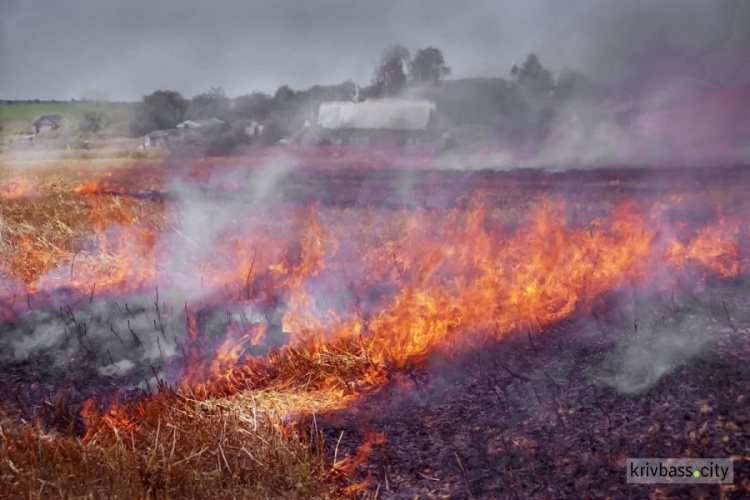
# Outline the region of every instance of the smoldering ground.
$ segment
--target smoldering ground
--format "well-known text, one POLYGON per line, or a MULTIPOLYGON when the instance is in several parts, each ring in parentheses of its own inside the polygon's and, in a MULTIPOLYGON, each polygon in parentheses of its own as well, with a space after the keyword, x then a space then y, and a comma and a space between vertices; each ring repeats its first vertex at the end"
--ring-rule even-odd
MULTIPOLYGON (((319 194, 312 176, 293 176, 297 168, 297 158, 282 154, 251 170, 242 167, 215 169, 205 181, 196 182, 183 172, 173 174, 162 194, 168 201, 166 231, 156 236, 157 274, 149 285, 125 294, 114 289, 97 290, 94 275, 89 295, 72 290, 65 284, 83 270, 81 263, 52 270, 38 280, 49 293, 24 294, 19 286, 4 283, 8 290, 19 288, 17 293, 6 296, 0 307, 4 314, 0 337, 2 371, 19 383, 42 384, 60 388, 76 380, 77 392, 84 393, 108 387, 154 390, 159 380, 177 383, 189 357, 196 355, 209 360, 231 328, 252 329, 263 323, 268 327, 262 340, 247 348, 250 355, 265 355, 270 347, 278 347, 287 342, 290 335, 283 331, 281 322, 289 292, 275 289, 273 279, 252 266, 258 250, 273 254, 269 257, 293 261, 300 258, 296 246, 262 248, 270 242, 263 237, 284 225, 293 231, 304 231, 304 218, 311 191, 319 194), (240 246, 251 240, 257 246, 239 251, 248 261, 237 262, 238 254, 229 255, 219 245, 227 240, 240 246), (230 286, 214 276, 225 276, 234 283, 239 264, 250 266, 246 281, 230 286), (196 318, 200 347, 196 346, 188 325, 190 316, 196 318), (250 299, 252 288, 267 285, 260 300, 250 299)), ((346 280, 358 280, 355 248, 340 251, 350 263, 347 277, 310 282, 317 300, 312 314, 324 315, 327 308, 334 303, 342 308, 352 304, 346 280)), ((382 194, 374 188, 360 190, 346 204, 358 203, 383 202, 382 194)), ((120 256, 138 267, 143 257, 137 245, 122 243, 120 256)), ((106 252, 98 242, 83 245, 77 260, 96 259, 100 251, 106 252)), ((123 227, 115 224, 104 231, 116 241, 123 227)), ((389 190, 396 190, 399 201, 409 193, 385 180, 389 190)), ((369 298, 362 298, 360 307, 367 307, 369 298)))
MULTIPOLYGON (((261 210, 264 204, 273 202, 278 193, 278 184, 291 166, 288 159, 279 157, 269 164, 273 167, 262 169, 241 179, 243 186, 250 186, 249 192, 222 200, 219 194, 226 183, 235 180, 232 172, 211 181, 202 189, 177 178, 172 181, 170 191, 174 199, 169 217, 174 231, 160 237, 160 279, 148 290, 123 296, 119 293, 97 292, 94 284, 89 297, 82 297, 65 287, 66 277, 75 275, 74 269, 55 269, 39 281, 60 284, 51 294, 36 296, 11 295, 3 305, 15 312, 0 325, 1 362, 6 372, 15 372, 22 380, 34 376, 54 385, 65 385, 69 375, 80 369, 78 376, 96 389, 96 384, 108 380, 118 387, 156 388, 158 378, 173 382, 177 380, 191 348, 187 328, 187 314, 197 315, 201 331, 209 342, 219 340, 232 322, 257 323, 260 312, 251 304, 211 305, 212 298, 225 292, 195 274, 194 264, 215 257, 217 234, 227 230, 227 225, 251 233, 254 228, 237 223, 237 218, 251 210, 261 210)), ((95 258, 99 245, 91 245, 89 250, 95 258)), ((264 321, 275 312, 263 311, 264 321)), ((136 249, 133 262, 137 265, 140 261, 136 249)), ((219 261, 217 267, 235 265, 219 261)), ((206 351, 199 354, 208 357, 211 353, 206 351)), ((117 226, 108 229, 116 232, 117 226)))

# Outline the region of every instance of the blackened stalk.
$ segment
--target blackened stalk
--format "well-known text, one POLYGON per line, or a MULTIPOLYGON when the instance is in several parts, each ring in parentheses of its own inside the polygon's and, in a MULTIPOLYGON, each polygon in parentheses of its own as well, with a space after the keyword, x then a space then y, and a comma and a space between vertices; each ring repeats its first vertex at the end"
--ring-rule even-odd
POLYGON ((131 327, 131 324, 129 318, 127 321, 127 325, 132 337, 133 337, 135 344, 139 347, 143 347, 143 345, 141 341, 137 335, 133 330, 131 327))
POLYGON ((722 300, 722 305, 725 313, 726 319, 727 322, 732 329, 734 333, 737 333, 738 329, 737 328, 732 321, 725 300, 722 300))
POLYGON ((120 336, 116 331, 113 326, 111 322, 110 323, 110 330, 124 347, 125 347, 125 343, 124 342, 120 336))
POLYGON ((246 292, 246 300, 250 300, 250 278, 253 271, 257 253, 257 248, 253 247, 254 252, 250 267, 246 277, 246 286, 245 284, 246 292))

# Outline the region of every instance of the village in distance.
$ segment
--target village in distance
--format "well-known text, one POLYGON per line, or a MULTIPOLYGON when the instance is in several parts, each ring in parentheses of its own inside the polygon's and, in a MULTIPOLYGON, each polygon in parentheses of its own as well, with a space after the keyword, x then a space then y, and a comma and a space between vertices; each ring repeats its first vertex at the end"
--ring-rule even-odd
MULTIPOLYGON (((238 155, 246 147, 333 145, 372 146, 386 144, 395 146, 428 145, 439 151, 457 148, 475 148, 491 143, 532 144, 542 139, 560 104, 574 98, 599 102, 613 98, 607 90, 593 85, 583 74, 573 71, 563 71, 556 75, 544 67, 536 55, 530 53, 522 64, 513 66, 506 77, 450 79, 451 71, 439 49, 430 46, 412 53, 402 45, 394 45, 384 50, 370 84, 362 85, 349 81, 333 85, 317 85, 305 90, 295 90, 286 85, 279 87, 273 95, 257 91, 232 98, 219 86, 188 98, 173 90, 157 90, 134 103, 108 101, 97 95, 69 101, 0 101, 0 131, 5 151, 21 156, 26 152, 60 150, 73 159, 87 159, 104 157, 157 158, 169 152, 187 151, 206 156, 238 155)), ((627 120, 627 112, 617 119, 627 120)))

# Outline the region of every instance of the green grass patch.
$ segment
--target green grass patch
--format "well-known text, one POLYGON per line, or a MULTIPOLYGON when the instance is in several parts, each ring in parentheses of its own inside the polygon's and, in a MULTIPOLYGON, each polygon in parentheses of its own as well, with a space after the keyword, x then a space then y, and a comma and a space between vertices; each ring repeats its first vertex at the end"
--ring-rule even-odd
POLYGON ((46 114, 54 114, 80 116, 86 113, 121 114, 125 113, 130 114, 135 109, 136 103, 91 102, 48 102, 32 103, 22 102, 13 104, 4 103, 0 104, 0 120, 10 120, 27 119, 33 121, 40 116, 46 114))
POLYGON ((0 102, 0 135, 25 135, 34 133, 33 122, 39 117, 46 114, 55 114, 62 115, 66 122, 63 129, 78 131, 79 124, 85 114, 90 113, 98 113, 104 116, 102 133, 110 135, 128 135, 128 126, 131 121, 137 105, 136 103, 96 102, 62 102, 58 101, 38 102, 0 102))

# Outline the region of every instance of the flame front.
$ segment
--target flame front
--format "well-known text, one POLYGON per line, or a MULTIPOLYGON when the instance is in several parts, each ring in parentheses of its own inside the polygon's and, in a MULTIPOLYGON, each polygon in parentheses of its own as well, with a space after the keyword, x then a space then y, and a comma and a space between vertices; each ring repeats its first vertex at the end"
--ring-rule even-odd
MULTIPOLYGON (((667 289, 686 273, 732 277, 746 269, 739 245, 747 232, 746 223, 718 212, 701 228, 684 221, 666 224, 662 207, 644 210, 627 203, 591 216, 570 215, 578 208, 560 200, 543 200, 528 210, 499 210, 476 195, 453 210, 364 208, 335 210, 315 204, 291 207, 279 204, 258 207, 224 220, 215 220, 209 241, 198 241, 186 231, 180 210, 161 201, 147 213, 133 198, 94 194, 110 180, 85 184, 74 190, 87 201, 89 239, 76 252, 37 250, 32 235, 18 238, 14 255, 0 271, 25 286, 26 291, 44 295, 64 286, 83 297, 95 294, 121 297, 155 290, 178 291, 188 298, 172 317, 182 314, 185 331, 184 353, 188 360, 180 385, 198 397, 225 396, 248 389, 304 387, 307 391, 322 391, 342 406, 363 392, 384 386, 391 372, 419 366, 435 355, 450 356, 518 331, 537 331, 578 311, 588 311, 604 294, 626 287, 654 290, 667 289), (229 316, 222 339, 208 343, 195 311, 225 308, 229 316), (39 269, 36 273, 20 272, 29 268, 39 269), (43 253, 46 262, 33 261, 43 253)), ((7 285, 1 296, 16 295, 18 290, 7 285)))

